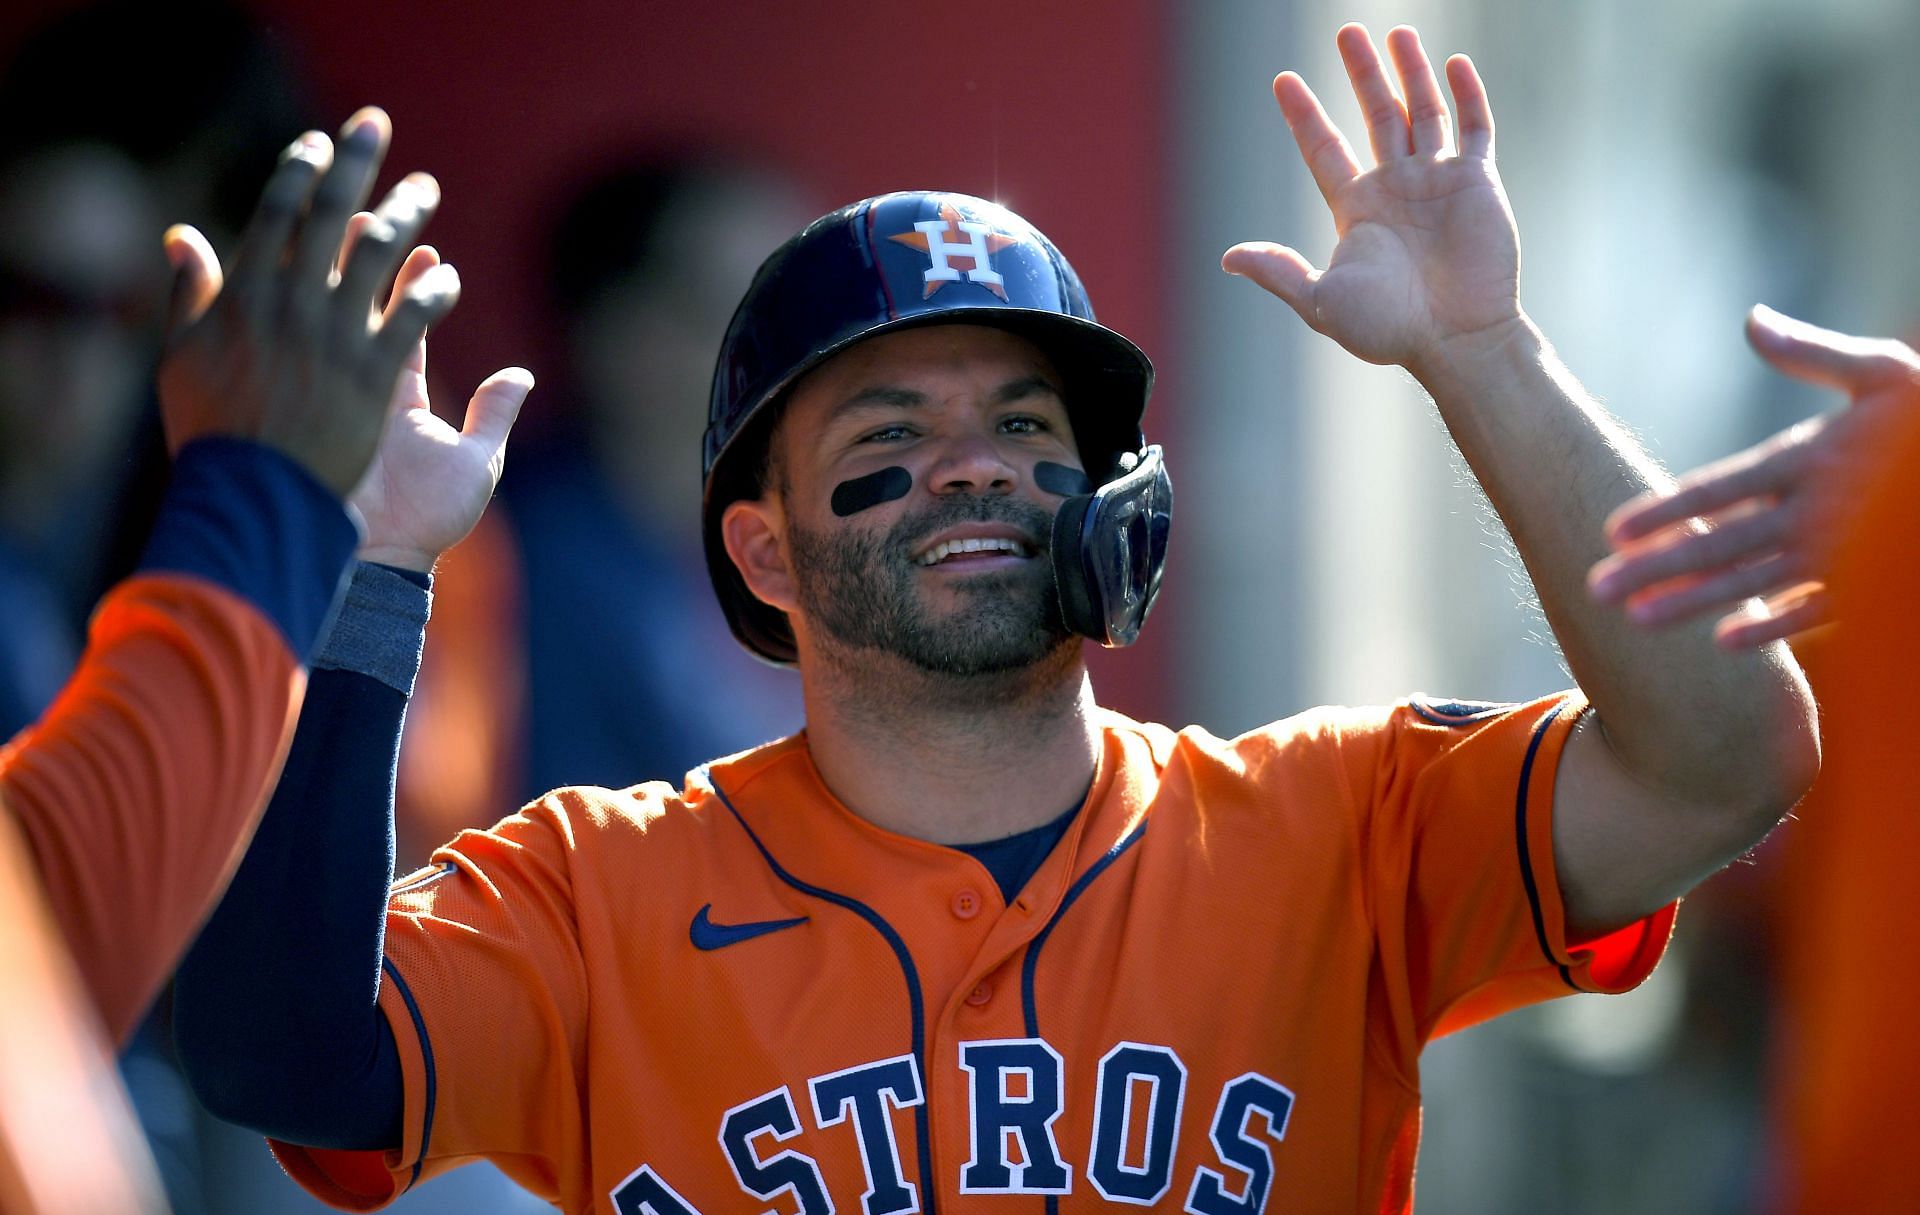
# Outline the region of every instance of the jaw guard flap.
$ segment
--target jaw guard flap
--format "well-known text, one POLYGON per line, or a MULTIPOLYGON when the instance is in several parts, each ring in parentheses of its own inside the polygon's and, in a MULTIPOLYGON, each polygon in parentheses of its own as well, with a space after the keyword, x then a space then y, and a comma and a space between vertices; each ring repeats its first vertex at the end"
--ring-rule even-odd
POLYGON ((1051 558, 1064 622, 1069 629, 1109 647, 1127 646, 1136 640, 1159 588, 1171 524, 1172 486, 1158 444, 1120 456, 1117 475, 1092 493, 1069 497, 1058 510, 1052 527, 1051 558))

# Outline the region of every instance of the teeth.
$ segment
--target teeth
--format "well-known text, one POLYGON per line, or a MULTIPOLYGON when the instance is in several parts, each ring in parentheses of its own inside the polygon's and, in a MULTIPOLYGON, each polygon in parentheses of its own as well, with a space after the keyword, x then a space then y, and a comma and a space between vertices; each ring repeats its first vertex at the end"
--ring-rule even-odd
POLYGON ((1000 538, 965 538, 941 542, 919 558, 918 563, 924 566, 933 566, 953 554, 983 552, 1003 552, 1018 556, 1026 556, 1026 546, 1019 541, 1000 538))

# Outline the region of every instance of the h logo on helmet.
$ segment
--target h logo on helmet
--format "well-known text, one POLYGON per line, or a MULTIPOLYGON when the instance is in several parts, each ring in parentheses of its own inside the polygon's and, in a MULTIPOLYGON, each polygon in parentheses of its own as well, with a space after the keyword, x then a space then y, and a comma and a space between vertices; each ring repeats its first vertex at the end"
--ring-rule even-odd
POLYGON ((1007 299, 1003 277, 991 267, 990 254, 1018 242, 1017 238, 994 232, 988 224, 967 219, 949 203, 943 203, 938 210, 939 218, 914 223, 915 232, 892 235, 889 239, 928 253, 932 263, 924 273, 925 286, 923 298, 928 298, 948 283, 965 279, 981 284, 1003 300, 1007 299), (967 260, 969 268, 963 272, 951 263, 956 258, 967 260), (966 239, 949 241, 948 234, 956 231, 966 239))

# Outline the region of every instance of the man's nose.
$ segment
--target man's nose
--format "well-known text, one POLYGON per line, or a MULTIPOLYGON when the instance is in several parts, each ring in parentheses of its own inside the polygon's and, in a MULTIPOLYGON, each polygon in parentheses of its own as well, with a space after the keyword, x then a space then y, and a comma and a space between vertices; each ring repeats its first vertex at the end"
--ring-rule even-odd
POLYGON ((929 486, 935 493, 1011 493, 1018 473, 989 436, 969 434, 951 437, 945 441, 928 475, 929 486))

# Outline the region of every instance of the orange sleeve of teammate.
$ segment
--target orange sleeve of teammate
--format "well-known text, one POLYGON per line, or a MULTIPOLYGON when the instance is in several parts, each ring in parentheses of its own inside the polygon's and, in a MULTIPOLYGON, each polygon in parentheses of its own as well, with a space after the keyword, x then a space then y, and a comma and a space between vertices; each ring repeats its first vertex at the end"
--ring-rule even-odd
POLYGON ((17 822, 86 990, 116 1041, 129 1034, 214 904, 256 824, 285 754, 304 683, 303 658, 324 628, 359 530, 336 496, 290 458, 260 444, 209 436, 181 448, 137 574, 119 584, 97 608, 82 665, 40 722, 0 749, 0 807, 17 822))
POLYGON ((1396 707, 1382 730, 1342 736, 1342 752, 1358 803, 1370 807, 1363 825, 1369 905, 1381 954, 1395 1058, 1411 1063, 1424 1042, 1520 1006, 1575 992, 1622 992, 1640 983, 1658 962, 1671 931, 1674 906, 1591 942, 1568 939, 1553 854, 1552 815, 1555 773, 1566 741, 1586 705, 1576 693, 1516 706, 1474 706, 1419 700, 1396 707))
MULTIPOLYGON (((270 1141, 276 1156, 294 1179, 328 1204, 348 1210, 375 1210, 421 1180, 484 1155, 525 1188, 550 1200, 581 1183, 565 1172, 581 1163, 586 1130, 580 1096, 584 1088, 587 981, 575 927, 572 851, 578 839, 599 834, 583 827, 577 836, 571 816, 589 814, 572 791, 562 789, 486 831, 466 831, 433 854, 431 867, 396 882, 388 910, 380 1006, 393 1027, 404 1079, 403 1147, 395 1153, 336 1151, 270 1141), (415 1001, 413 987, 442 996, 430 1005, 415 1001)), ((637 1002, 651 989, 638 977, 631 986, 637 1002)))
POLYGON ((121 1041, 141 1017, 231 873, 285 754, 305 675, 273 621, 240 595, 197 578, 155 573, 135 577, 119 585, 97 609, 82 665, 41 721, 0 750, 0 804, 16 820, 38 866, 52 912, 108 1030, 121 1041))
POLYGON ((1818 637, 1793 641, 1822 706, 1825 757, 1819 783, 1779 834, 1781 869, 1775 921, 1781 947, 1777 1034, 1770 1100, 1778 1181, 1765 1208, 1776 1215, 1905 1211, 1913 1208, 1913 1183, 1903 1160, 1912 1136, 1914 1094, 1920 1086, 1920 1048, 1910 1030, 1920 979, 1905 961, 1913 951, 1912 859, 1920 849, 1920 820, 1911 790, 1913 684, 1920 671, 1920 633, 1913 624, 1913 605, 1920 596, 1920 566, 1908 557, 1920 528, 1920 410, 1879 419, 1868 463, 1837 465, 1829 473, 1846 477, 1859 511, 1839 547, 1831 582, 1835 622, 1818 637))

